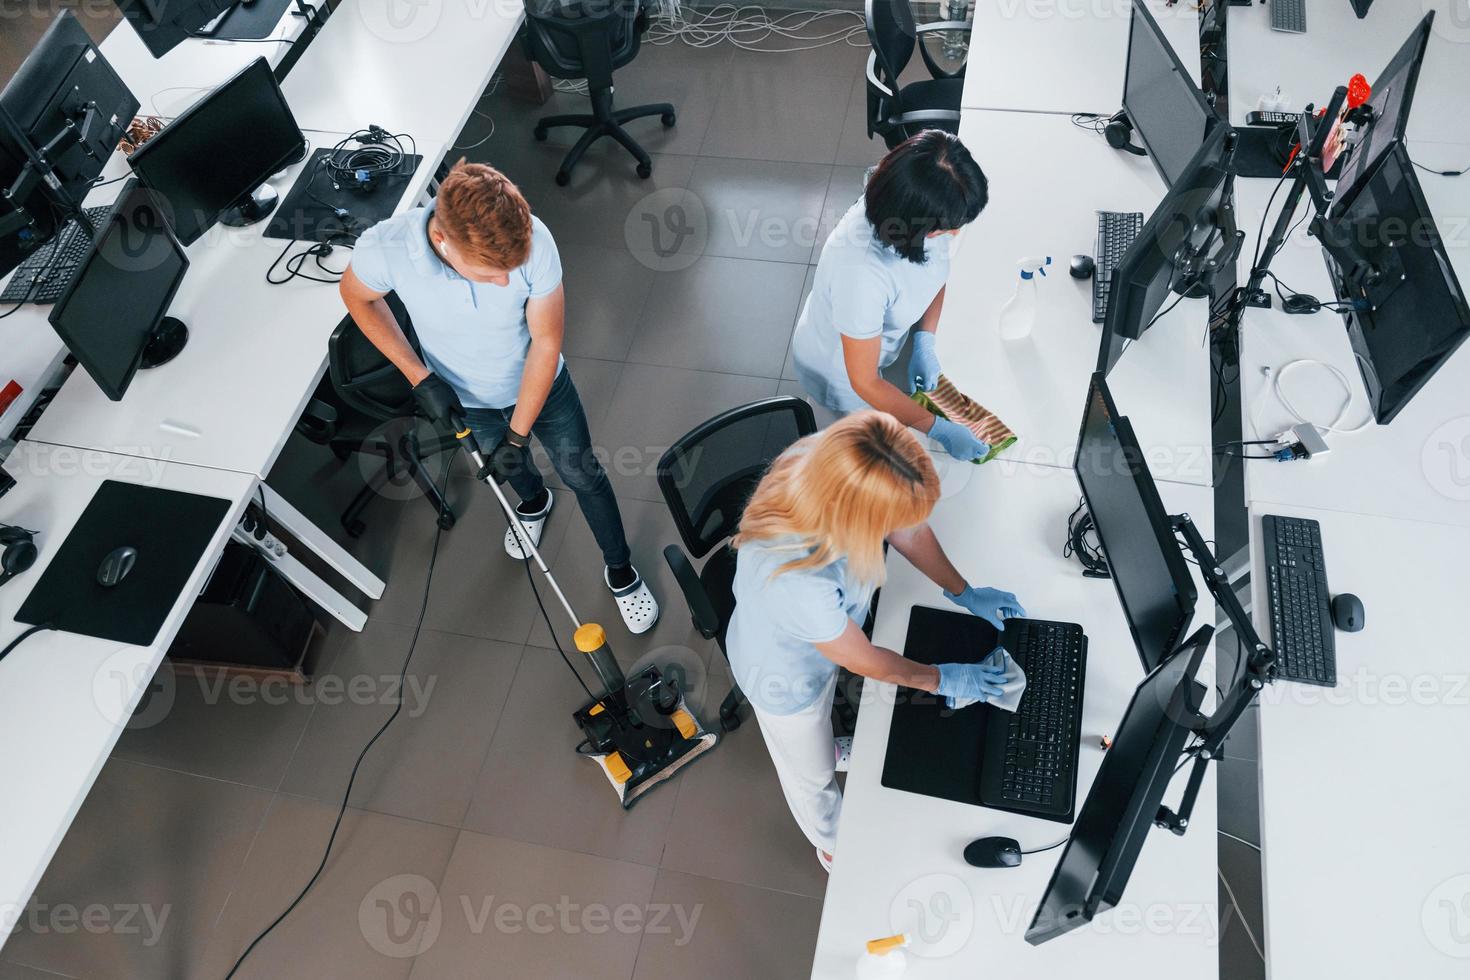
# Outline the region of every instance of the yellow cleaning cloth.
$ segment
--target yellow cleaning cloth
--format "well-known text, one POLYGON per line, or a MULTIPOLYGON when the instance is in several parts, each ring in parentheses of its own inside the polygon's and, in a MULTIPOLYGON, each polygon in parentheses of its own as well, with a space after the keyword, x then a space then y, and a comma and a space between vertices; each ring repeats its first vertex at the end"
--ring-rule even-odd
POLYGON ((933 414, 966 426, 982 441, 990 447, 989 452, 982 458, 974 461, 978 464, 988 462, 1017 441, 1017 436, 1000 418, 960 391, 942 374, 935 389, 930 392, 917 391, 910 397, 933 414))

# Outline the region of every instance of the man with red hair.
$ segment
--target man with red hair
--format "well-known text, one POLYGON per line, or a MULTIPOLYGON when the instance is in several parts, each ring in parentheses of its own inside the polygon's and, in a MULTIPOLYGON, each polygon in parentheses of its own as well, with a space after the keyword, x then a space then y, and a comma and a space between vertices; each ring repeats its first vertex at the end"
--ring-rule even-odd
POLYGON ((529 557, 521 535, 538 545, 555 499, 529 454, 529 439, 535 434, 568 488, 573 491, 604 556, 604 578, 630 631, 644 634, 656 624, 660 607, 632 563, 620 511, 607 475, 594 453, 586 414, 562 355, 565 308, 560 257, 549 229, 535 216, 514 184, 489 165, 459 161, 441 184, 435 203, 379 223, 360 237, 340 287, 345 304, 368 339, 405 374, 423 411, 443 429, 460 412, 522 501, 517 508, 520 527, 506 530, 505 549, 515 559, 529 557), (417 356, 383 299, 395 292, 409 313, 424 357, 417 356))

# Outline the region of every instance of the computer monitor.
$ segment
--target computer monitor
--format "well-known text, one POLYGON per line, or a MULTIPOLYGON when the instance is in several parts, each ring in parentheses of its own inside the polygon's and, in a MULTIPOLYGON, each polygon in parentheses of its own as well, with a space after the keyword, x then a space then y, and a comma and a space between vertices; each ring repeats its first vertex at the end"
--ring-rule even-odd
POLYGON ((240 227, 264 219, 278 203, 278 195, 264 181, 304 154, 307 144, 266 61, 260 57, 187 110, 131 155, 130 166, 167 208, 177 236, 185 246, 193 243, 218 222, 240 227))
POLYGON ((1145 671, 1153 670, 1175 647, 1192 620, 1198 595, 1166 512, 1128 419, 1119 414, 1102 374, 1094 374, 1089 389, 1074 467, 1116 590, 1145 671))
POLYGON ((1129 342, 1140 338, 1150 328, 1171 291, 1186 295, 1196 294, 1215 273, 1230 266, 1241 242, 1231 202, 1233 182, 1231 164, 1236 136, 1227 126, 1214 128, 1134 240, 1113 273, 1096 370, 1109 374, 1129 342))
POLYGON ((1190 75, 1142 0, 1133 0, 1127 53, 1123 105, 1128 119, 1165 183, 1172 187, 1184 172, 1204 140, 1221 120, 1190 75))
POLYGON ((114 0, 116 6, 154 58, 160 58, 235 4, 236 0, 114 0))
POLYGON ((70 11, 60 13, 0 94, 0 116, 8 117, 0 127, 0 189, 10 201, 0 205, 0 273, 5 274, 53 237, 68 212, 78 209, 92 182, 98 177, 140 105, 70 11))
POLYGON ((162 364, 178 353, 188 335, 183 323, 165 315, 188 267, 188 259, 150 192, 136 180, 129 180, 85 259, 49 315, 50 322, 75 358, 111 400, 120 400, 137 370, 162 364))
POLYGON ((1435 15, 1432 9, 1416 27, 1372 86, 1370 96, 1365 105, 1371 110, 1370 123, 1359 130, 1341 165, 1334 196, 1333 211, 1339 213, 1351 204, 1364 179, 1393 147, 1403 145, 1414 95, 1428 44, 1435 15))
POLYGON ((1214 631, 1205 625, 1147 675, 1135 690, 1077 818, 1036 913, 1025 934, 1026 942, 1036 946, 1080 927, 1119 903, 1179 762, 1206 689, 1195 679, 1214 631))
POLYGON ((1388 425, 1470 335, 1470 308, 1425 199, 1406 147, 1399 143, 1362 179, 1352 202, 1319 227, 1324 253, 1376 422, 1388 425))

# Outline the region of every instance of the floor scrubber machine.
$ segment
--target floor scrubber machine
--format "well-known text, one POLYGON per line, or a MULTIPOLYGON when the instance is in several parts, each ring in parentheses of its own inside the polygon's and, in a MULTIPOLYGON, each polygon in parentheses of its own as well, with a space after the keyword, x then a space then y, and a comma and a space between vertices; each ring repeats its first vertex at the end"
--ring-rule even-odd
MULTIPOLYGON (((575 751, 598 764, 617 793, 625 810, 659 785, 716 746, 718 735, 703 728, 673 679, 663 675, 655 664, 626 679, 608 644, 604 629, 596 623, 583 623, 555 579, 535 544, 529 540, 503 491, 504 467, 486 461, 469 426, 460 418, 455 420, 455 437, 475 468, 476 478, 490 487, 511 528, 540 570, 572 623, 575 648, 588 660, 604 692, 596 695, 556 640, 556 646, 590 700, 572 715, 584 738, 575 751)), ((527 575, 544 617, 547 613, 528 567, 527 575)), ((509 465, 523 465, 519 451, 509 465)), ((554 638, 557 631, 546 617, 554 638)))

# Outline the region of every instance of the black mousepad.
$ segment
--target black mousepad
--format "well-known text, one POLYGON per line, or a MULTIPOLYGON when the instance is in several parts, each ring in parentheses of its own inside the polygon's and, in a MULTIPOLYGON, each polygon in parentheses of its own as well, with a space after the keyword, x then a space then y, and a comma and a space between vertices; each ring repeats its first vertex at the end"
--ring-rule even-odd
MULTIPOLYGON (((980 806, 980 773, 987 723, 994 708, 980 704, 959 710, 947 709, 941 696, 901 687, 897 691, 881 782, 884 787, 980 806)), ((906 658, 925 664, 978 662, 990 654, 1001 640, 993 625, 971 614, 916 606, 912 610, 903 653, 906 658)))
MULTIPOLYGON (((1260 126, 1242 126, 1234 128, 1237 134, 1237 144, 1232 165, 1238 176, 1258 178, 1280 178, 1286 165, 1290 152, 1296 141, 1294 129, 1284 131, 1280 128, 1260 126)), ((1340 159, 1327 174, 1327 179, 1335 180, 1340 170, 1340 159)))
POLYGON ((321 242, 355 238, 377 223, 392 216, 421 160, 422 155, 406 154, 399 165, 399 173, 379 176, 371 190, 335 189, 321 162, 335 151, 329 147, 315 150, 283 201, 272 215, 263 236, 277 239, 321 242), (335 215, 334 207, 348 211, 346 218, 335 215))
POLYGON ((294 6, 294 0, 255 0, 249 4, 239 3, 221 19, 212 32, 202 36, 223 40, 233 39, 252 40, 265 39, 272 35, 288 7, 294 6))
POLYGON ((16 621, 34 625, 47 622, 66 632, 144 646, 151 644, 230 507, 229 500, 109 480, 101 485, 16 615, 16 621), (109 553, 120 546, 133 546, 139 554, 131 571, 113 587, 103 587, 97 580, 98 567, 109 553))

